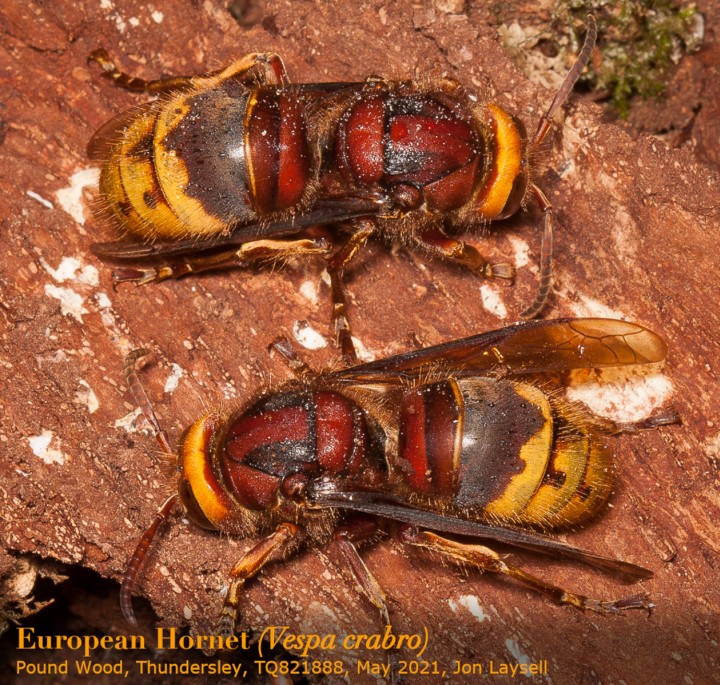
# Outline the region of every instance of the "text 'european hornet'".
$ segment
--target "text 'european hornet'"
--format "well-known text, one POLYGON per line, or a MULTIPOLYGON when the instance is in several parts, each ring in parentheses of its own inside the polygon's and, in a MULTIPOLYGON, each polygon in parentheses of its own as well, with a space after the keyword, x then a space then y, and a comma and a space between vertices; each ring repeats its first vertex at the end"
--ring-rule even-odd
POLYGON ((591 415, 587 407, 566 400, 557 376, 568 370, 642 365, 662 361, 667 353, 663 339, 639 325, 612 319, 567 319, 524 324, 332 372, 315 373, 303 364, 285 339, 273 345, 288 360, 298 379, 257 396, 238 410, 210 411, 187 430, 175 457, 136 376, 135 362, 145 351, 130 354, 126 366, 127 379, 164 452, 178 464, 178 493, 169 498, 140 542, 126 572, 121 593, 122 612, 134 623, 131 600, 143 559, 160 524, 167 519, 179 498, 189 518, 204 528, 243 538, 265 537, 242 556, 232 570, 218 634, 231 635, 237 622, 242 586, 269 561, 286 558, 302 546, 337 545, 367 597, 390 626, 385 594, 359 555, 356 545, 374 540, 382 528, 407 545, 430 550, 462 564, 508 576, 560 603, 605 614, 651 606, 643 594, 606 602, 570 592, 531 575, 501 558, 490 546, 495 542, 550 555, 568 557, 633 580, 648 578, 651 572, 632 564, 571 547, 546 535, 547 531, 572 528, 594 516, 604 505, 612 489, 612 460, 602 436, 678 422, 676 414, 668 409, 638 423, 620 423, 591 415), (454 536, 476 539, 470 543, 457 541, 454 536))
POLYGON ((221 70, 200 76, 144 81, 120 72, 103 49, 90 56, 104 68, 103 75, 127 89, 161 94, 160 98, 124 113, 101 128, 89 143, 88 155, 101 163, 100 205, 116 225, 142 242, 122 240, 93 246, 101 258, 127 262, 144 262, 144 266, 117 268, 113 280, 146 283, 219 268, 240 267, 307 254, 326 254, 333 304, 333 326, 344 356, 354 362, 343 282, 343 271, 372 235, 394 240, 456 263, 484 277, 512 279, 516 271, 511 264, 489 264, 476 249, 457 236, 515 214, 533 196, 545 214, 540 283, 535 300, 521 316, 532 319, 543 309, 551 286, 553 207, 533 179, 533 157, 551 129, 551 123, 590 57, 596 37, 596 22, 589 16, 586 42, 530 142, 521 121, 494 103, 475 100, 455 79, 391 81, 375 77, 359 83, 290 84, 280 57, 273 53, 251 53, 221 70))

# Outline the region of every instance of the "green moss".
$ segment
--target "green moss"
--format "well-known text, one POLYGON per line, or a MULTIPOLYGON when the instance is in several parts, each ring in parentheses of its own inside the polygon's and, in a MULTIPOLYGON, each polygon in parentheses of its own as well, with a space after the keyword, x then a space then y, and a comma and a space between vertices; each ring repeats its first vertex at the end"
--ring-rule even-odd
POLYGON ((636 95, 646 98, 656 97, 663 93, 671 64, 678 62, 683 53, 699 49, 702 38, 702 20, 694 5, 678 7, 668 0, 622 0, 618 2, 608 2, 604 0, 556 0, 553 9, 555 27, 559 34, 569 35, 571 46, 578 50, 585 32, 586 15, 591 12, 598 22, 598 48, 591 62, 591 66, 581 79, 592 89, 608 95, 621 116, 627 116, 631 98, 636 95))

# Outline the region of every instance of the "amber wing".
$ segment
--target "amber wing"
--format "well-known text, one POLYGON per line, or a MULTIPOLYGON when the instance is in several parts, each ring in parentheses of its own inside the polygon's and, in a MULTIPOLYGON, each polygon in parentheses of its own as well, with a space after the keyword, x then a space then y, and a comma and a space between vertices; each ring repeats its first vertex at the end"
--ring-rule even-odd
POLYGON ((595 318, 570 318, 549 321, 525 322, 494 331, 353 367, 335 372, 332 376, 342 382, 395 384, 416 378, 445 376, 464 377, 481 375, 497 370, 512 374, 546 373, 585 368, 603 368, 660 362, 665 358, 667 350, 665 343, 659 336, 638 324, 619 320, 595 318))

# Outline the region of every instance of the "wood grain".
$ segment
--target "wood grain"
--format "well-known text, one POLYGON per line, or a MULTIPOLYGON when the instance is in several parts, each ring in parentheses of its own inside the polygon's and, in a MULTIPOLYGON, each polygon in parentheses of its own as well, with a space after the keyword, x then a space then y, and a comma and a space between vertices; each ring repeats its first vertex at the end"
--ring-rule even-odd
MULTIPOLYGON (((414 3, 268 3, 262 23, 245 30, 217 3, 155 1, 152 6, 133 0, 61 2, 5 3, 0 10, 0 196, 0 335, 0 417, 0 541, 8 554, 86 568, 117 581, 139 535, 174 485, 173 470, 161 467, 142 423, 127 418, 135 408, 120 375, 124 354, 130 347, 149 346, 156 359, 142 374, 163 426, 175 440, 205 406, 248 399, 259 386, 287 378, 287 370, 265 350, 275 337, 307 324, 327 337, 330 306, 320 261, 309 260, 274 271, 217 275, 141 288, 111 286, 109 269, 90 254, 91 243, 117 237, 91 213, 92 187, 78 192, 79 201, 71 205, 73 176, 90 167, 83 149, 97 126, 143 99, 114 89, 84 64, 88 52, 103 44, 127 70, 145 77, 213 69, 252 49, 278 50, 297 82, 448 73, 478 93, 522 115, 531 130, 552 94, 531 84, 511 64, 483 7, 455 15, 414 3), (177 388, 163 391, 180 372, 177 388)), ((665 337, 671 351, 665 369, 684 425, 612 440, 619 472, 611 508, 592 525, 567 537, 573 543, 650 567, 656 576, 637 588, 570 564, 513 554, 526 568, 570 589, 609 598, 639 590, 649 593, 657 606, 650 616, 637 612, 610 619, 556 607, 508 582, 458 571, 385 541, 363 552, 367 563, 391 598, 390 610, 398 632, 430 631, 430 644, 423 657, 450 665, 455 658, 487 662, 548 659, 550 672, 542 683, 718 683, 718 552, 720 420, 717 381, 720 331, 718 174, 683 150, 670 150, 654 138, 635 138, 603 122, 597 106, 573 104, 538 179, 558 211, 556 281, 547 317, 613 313, 642 323, 665 337)), ((379 357, 509 324, 534 295, 540 215, 533 207, 476 239, 480 247, 497 260, 515 259, 518 238, 531 246, 530 260, 512 288, 488 286, 503 308, 485 308, 479 280, 416 254, 375 244, 355 262, 348 280, 355 333, 368 351, 379 357)), ((288 625, 298 632, 376 632, 377 614, 358 593, 335 550, 327 548, 272 567, 247 589, 245 622, 254 631, 268 624, 288 625)), ((142 587, 162 623, 207 633, 217 614, 224 577, 250 541, 220 539, 181 522, 168 531, 149 560, 142 587)), ((305 356, 314 367, 333 363, 337 354, 331 345, 305 356)), ((93 626, 106 632, 125 629, 114 616, 93 626)), ((436 678, 416 676, 413 685, 438 682, 436 678)), ((144 613, 147 630, 155 619, 144 613)))

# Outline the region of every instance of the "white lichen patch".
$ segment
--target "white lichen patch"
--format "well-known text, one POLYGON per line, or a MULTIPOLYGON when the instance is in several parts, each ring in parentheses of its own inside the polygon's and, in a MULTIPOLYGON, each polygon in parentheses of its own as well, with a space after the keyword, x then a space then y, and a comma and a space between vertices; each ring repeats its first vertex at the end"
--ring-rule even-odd
POLYGON ((105 292, 97 292, 94 297, 96 303, 99 310, 101 321, 108 333, 110 339, 123 355, 127 355, 134 347, 128 338, 119 327, 112 310, 112 302, 105 292))
POLYGON ((56 270, 54 269, 41 257, 39 261, 48 274, 56 281, 60 283, 70 280, 76 281, 85 285, 96 287, 99 283, 99 279, 98 270, 93 265, 84 265, 82 261, 74 257, 63 257, 56 270))
POLYGON ((564 51, 560 50, 555 56, 548 56, 539 50, 531 49, 545 36, 534 27, 530 26, 524 27, 515 21, 508 25, 503 24, 498 29, 498 33, 510 52, 516 57, 516 61, 520 63, 525 74, 532 81, 540 84, 549 90, 556 91, 563 82, 567 68, 564 51))
POLYGON ((48 200, 31 190, 27 190, 26 193, 27 196, 35 200, 41 204, 48 209, 54 209, 54 205, 48 200))
POLYGON ((485 309, 500 319, 504 319, 507 318, 507 310, 503 302, 497 289, 492 286, 487 284, 480 285, 480 293, 483 306, 485 309))
MULTIPOLYGON (((508 638, 505 642, 506 647, 512 656, 518 664, 523 664, 529 667, 533 662, 527 655, 523 653, 517 641, 508 638)), ((532 677, 532 675, 528 669, 522 674, 526 677, 532 677)))
POLYGON ((227 400, 235 399, 237 396, 237 389, 230 383, 224 383, 219 385, 224 399, 227 400))
POLYGON ((628 320, 628 316, 618 310, 615 310, 605 305, 592 297, 579 293, 579 301, 572 302, 570 305, 576 315, 580 317, 595 317, 610 318, 624 320, 628 320))
POLYGON ((158 24, 162 23, 164 19, 164 13, 158 10, 156 10, 151 13, 151 17, 154 22, 158 24))
POLYGON ((87 406, 88 413, 93 414, 99 407, 99 403, 94 392, 88 383, 84 380, 80 380, 79 383, 80 387, 75 394, 75 403, 87 406))
POLYGON ((80 270, 80 272, 77 277, 77 280, 82 283, 92 287, 97 287, 99 284, 99 276, 97 268, 92 265, 84 265, 80 270))
POLYGON ((570 157, 565 157, 557 164, 557 172, 560 177, 564 180, 575 176, 576 170, 576 166, 574 158, 570 157))
POLYGON ((298 343, 307 349, 312 350, 316 350, 321 349, 327 346, 327 341, 325 337, 313 328, 305 321, 295 321, 293 325, 293 336, 298 343))
POLYGON ((56 191, 55 195, 58 202, 62 209, 67 213, 79 224, 83 227, 85 222, 84 207, 82 200, 83 190, 87 187, 98 185, 100 170, 94 166, 76 171, 69 180, 70 184, 68 187, 56 191))
POLYGON ((659 365, 644 367, 637 366, 595 370, 579 370, 572 372, 567 391, 568 398, 585 404, 596 414, 616 421, 627 422, 639 421, 649 417, 660 407, 667 404, 673 392, 672 381, 659 370, 659 365))
POLYGON ((508 238, 514 252, 514 256, 513 263, 517 269, 527 266, 531 262, 530 255, 530 246, 525 240, 517 236, 510 235, 508 238))
POLYGON ((178 583, 171 577, 167 578, 169 584, 171 585, 173 591, 177 594, 182 594, 182 590, 178 583))
POLYGON ((114 16, 114 21, 115 21, 118 32, 122 34, 125 30, 127 25, 123 18, 117 13, 114 16))
POLYGON ((112 307, 112 302, 105 292, 99 292, 96 296, 96 301, 98 306, 102 309, 108 309, 112 307))
POLYGON ((478 622, 491 621, 490 617, 485 613, 480 605, 477 597, 472 595, 461 595, 456 601, 449 599, 448 603, 453 612, 457 613, 459 607, 462 607, 471 613, 476 618, 478 622))
POLYGON ((317 306, 318 300, 318 287, 316 283, 312 281, 308 280, 302 283, 299 289, 300 294, 312 304, 317 306))
POLYGON ((580 181, 578 177, 578 166, 576 162, 582 158, 592 146, 592 141, 597 129, 592 123, 578 115, 567 118, 561 139, 561 152, 562 158, 558 165, 558 173, 560 177, 572 184, 578 184, 580 181))
POLYGON ((134 410, 123 417, 114 422, 114 427, 123 429, 128 433, 135 433, 139 431, 138 420, 142 414, 142 410, 139 407, 134 410))
POLYGON ((177 388, 179 383, 180 378, 184 375, 184 370, 178 364, 174 363, 170 366, 172 367, 172 371, 166 380, 164 387, 164 393, 168 394, 172 394, 177 388))
MULTIPOLYGON (((28 442, 33 453, 44 462, 47 464, 64 464, 67 456, 59 449, 50 446, 54 436, 52 431, 45 429, 39 435, 27 438, 28 442)), ((59 447, 60 442, 58 438, 55 441, 59 447)))
POLYGON ((61 313, 66 316, 73 316, 79 323, 83 322, 82 316, 89 312, 84 306, 84 298, 79 294, 70 288, 64 287, 60 287, 50 284, 46 284, 44 290, 46 295, 60 301, 61 313))
POLYGON ((618 262, 624 264, 633 264, 642 245, 643 236, 641 230, 638 225, 629 215, 626 208, 610 200, 609 205, 616 205, 611 208, 606 208, 604 214, 612 216, 613 231, 611 235, 614 243, 613 255, 618 262))
POLYGON ((354 336, 352 336, 352 341, 357 354, 358 358, 361 362, 368 362, 376 360, 376 354, 367 348, 361 340, 354 336))

